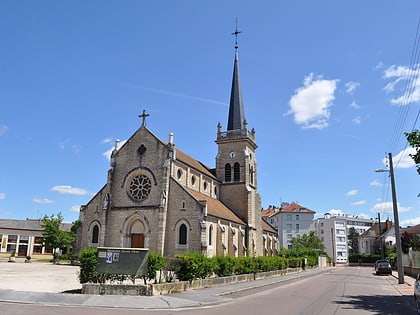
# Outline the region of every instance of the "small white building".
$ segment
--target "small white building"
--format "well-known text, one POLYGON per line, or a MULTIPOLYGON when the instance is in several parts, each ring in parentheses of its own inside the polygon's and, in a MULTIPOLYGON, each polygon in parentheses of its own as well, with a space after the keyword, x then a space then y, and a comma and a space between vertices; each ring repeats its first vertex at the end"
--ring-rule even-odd
POLYGON ((348 239, 349 229, 354 228, 361 235, 373 225, 375 221, 374 219, 361 218, 353 215, 332 215, 329 213, 325 213, 323 218, 319 218, 314 221, 314 227, 316 235, 320 238, 324 245, 327 253, 332 259, 333 263, 344 264, 348 263, 348 254, 349 250, 348 239))
POLYGON ((376 223, 372 225, 370 229, 366 231, 361 235, 359 237, 359 253, 369 255, 375 254, 381 247, 381 240, 388 246, 392 246, 396 243, 395 234, 395 228, 394 224, 390 221, 386 219, 386 222, 376 223))
POLYGON ((309 232, 314 230, 313 223, 314 216, 316 212, 302 206, 295 202, 290 203, 282 203, 280 207, 271 206, 267 209, 262 211, 261 215, 264 220, 277 229, 279 241, 279 245, 285 248, 290 248, 291 246, 290 242, 293 237, 298 237, 304 234, 309 234, 309 232))

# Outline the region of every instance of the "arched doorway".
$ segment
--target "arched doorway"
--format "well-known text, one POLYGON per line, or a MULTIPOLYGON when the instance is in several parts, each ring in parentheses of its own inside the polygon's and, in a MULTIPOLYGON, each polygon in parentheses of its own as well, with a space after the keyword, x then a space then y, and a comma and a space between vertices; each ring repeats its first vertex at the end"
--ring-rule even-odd
POLYGON ((137 220, 136 220, 131 227, 130 231, 131 247, 132 248, 144 248, 145 246, 145 240, 144 233, 145 229, 143 223, 137 220))

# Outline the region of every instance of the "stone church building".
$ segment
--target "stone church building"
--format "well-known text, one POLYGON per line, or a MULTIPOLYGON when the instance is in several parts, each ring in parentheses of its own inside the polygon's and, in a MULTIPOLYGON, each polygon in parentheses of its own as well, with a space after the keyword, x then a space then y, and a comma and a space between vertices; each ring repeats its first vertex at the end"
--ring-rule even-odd
POLYGON ((276 254, 278 246, 276 230, 261 218, 261 198, 258 191, 255 129, 249 130, 245 117, 240 83, 237 46, 235 46, 235 54, 228 121, 226 131, 219 122, 217 127, 216 142, 218 149, 215 168, 207 166, 175 147, 172 134, 169 134, 168 141, 161 140, 146 127, 145 121, 148 114, 143 110, 141 127, 120 147, 117 142, 111 156, 111 160, 106 183, 87 204, 80 208, 80 217, 81 225, 76 246, 76 251, 86 247, 106 247, 145 248, 165 256, 172 256, 185 252, 199 252, 209 257, 217 255, 242 256, 251 255, 259 256, 276 254))

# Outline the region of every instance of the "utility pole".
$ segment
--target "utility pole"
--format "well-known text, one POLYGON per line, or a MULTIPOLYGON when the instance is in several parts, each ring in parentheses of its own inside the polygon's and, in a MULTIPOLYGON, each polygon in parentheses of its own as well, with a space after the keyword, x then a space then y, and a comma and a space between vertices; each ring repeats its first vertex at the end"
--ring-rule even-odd
POLYGON ((384 254, 382 238, 382 234, 381 221, 380 214, 378 211, 378 219, 379 227, 378 231, 379 237, 379 246, 381 257, 381 259, 384 259, 384 254))
POLYGON ((392 157, 392 153, 388 153, 389 157, 389 168, 391 184, 392 196, 393 207, 394 217, 396 245, 397 262, 398 280, 398 284, 404 284, 404 273, 402 261, 402 253, 401 240, 399 226, 398 210, 395 184, 393 164, 392 157))

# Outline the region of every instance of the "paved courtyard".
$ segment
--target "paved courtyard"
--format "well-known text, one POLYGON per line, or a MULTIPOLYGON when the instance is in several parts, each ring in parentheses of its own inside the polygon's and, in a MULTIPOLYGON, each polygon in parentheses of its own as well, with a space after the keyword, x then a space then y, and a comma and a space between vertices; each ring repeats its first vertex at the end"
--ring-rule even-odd
POLYGON ((44 292, 58 293, 78 289, 82 287, 78 280, 79 266, 73 266, 66 264, 55 265, 51 263, 39 262, 24 263, 24 259, 16 259, 16 263, 4 262, 0 262, 0 289, 9 289, 19 291, 44 292))

